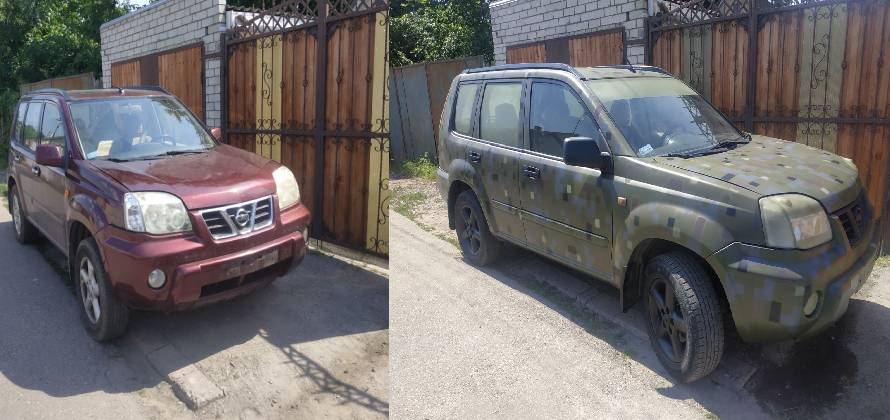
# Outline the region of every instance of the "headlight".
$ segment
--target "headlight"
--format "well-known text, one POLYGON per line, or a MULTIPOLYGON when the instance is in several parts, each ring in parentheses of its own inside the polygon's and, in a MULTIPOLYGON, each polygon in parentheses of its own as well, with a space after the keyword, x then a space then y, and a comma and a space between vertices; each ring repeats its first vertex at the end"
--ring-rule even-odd
POLYGON ((124 194, 125 226, 127 230, 138 232, 146 232, 152 234, 164 234, 191 231, 192 228, 188 214, 182 201, 172 194, 160 192, 135 192, 124 194))
POLYGON ((761 198, 759 202, 767 246, 788 249, 808 249, 827 242, 833 238, 827 214, 822 207, 815 199, 799 194, 783 194, 761 198))
POLYGON ((300 200, 300 193, 298 184, 292 172, 287 167, 281 166, 273 172, 273 177, 275 181, 279 204, 279 211, 298 203, 300 200))

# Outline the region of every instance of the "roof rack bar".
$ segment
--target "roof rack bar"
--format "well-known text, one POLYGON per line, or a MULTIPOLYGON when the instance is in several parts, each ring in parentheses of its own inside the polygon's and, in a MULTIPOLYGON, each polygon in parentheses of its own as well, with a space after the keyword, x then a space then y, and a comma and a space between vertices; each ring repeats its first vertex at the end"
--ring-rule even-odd
POLYGON ((473 68, 464 70, 464 74, 484 73, 485 72, 508 70, 534 70, 538 69, 547 70, 556 70, 569 72, 577 76, 582 76, 574 68, 566 64, 560 63, 525 63, 523 64, 508 64, 485 67, 473 68))
POLYGON ((137 85, 135 86, 130 86, 119 88, 118 89, 144 90, 155 91, 163 93, 170 95, 169 91, 162 87, 157 85, 137 85))
POLYGON ((30 94, 55 94, 61 96, 66 100, 70 99, 68 93, 64 90, 56 88, 41 88, 27 93, 30 94))
POLYGON ((629 70, 634 72, 639 71, 647 71, 659 73, 671 76, 673 76, 671 73, 661 68, 656 66, 646 65, 635 65, 628 64, 624 65, 598 66, 594 68, 607 68, 624 69, 629 70))

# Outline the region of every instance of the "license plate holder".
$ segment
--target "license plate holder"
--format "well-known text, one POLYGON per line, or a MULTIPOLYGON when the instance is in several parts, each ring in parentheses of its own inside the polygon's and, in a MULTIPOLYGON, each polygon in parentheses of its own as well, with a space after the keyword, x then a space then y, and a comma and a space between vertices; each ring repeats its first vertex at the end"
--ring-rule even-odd
POLYGON ((264 252, 257 255, 253 255, 230 263, 225 266, 226 277, 231 278, 243 276, 255 272, 273 265, 279 261, 279 249, 264 252))

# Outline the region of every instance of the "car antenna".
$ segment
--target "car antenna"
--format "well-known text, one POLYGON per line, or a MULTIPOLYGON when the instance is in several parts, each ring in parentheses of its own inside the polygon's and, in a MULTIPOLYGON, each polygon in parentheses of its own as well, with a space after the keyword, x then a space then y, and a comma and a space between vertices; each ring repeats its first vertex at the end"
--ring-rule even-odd
POLYGON ((624 58, 624 64, 628 66, 629 70, 633 73, 636 73, 636 69, 634 68, 633 64, 630 63, 626 56, 624 58))

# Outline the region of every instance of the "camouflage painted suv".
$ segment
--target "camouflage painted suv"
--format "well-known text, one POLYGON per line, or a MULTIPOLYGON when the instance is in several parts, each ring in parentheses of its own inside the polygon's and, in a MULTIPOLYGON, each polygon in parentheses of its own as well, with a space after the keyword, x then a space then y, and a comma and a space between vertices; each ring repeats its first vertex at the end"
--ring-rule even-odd
POLYGON ((686 383, 710 374, 722 358, 725 330, 732 327, 747 342, 794 339, 810 336, 827 328, 845 312, 850 298, 870 275, 877 253, 877 226, 854 164, 848 159, 804 145, 740 132, 702 96, 661 69, 645 66, 578 68, 555 64, 519 64, 467 70, 453 80, 440 124, 438 181, 449 208, 451 228, 456 229, 465 260, 481 266, 496 260, 503 241, 522 246, 617 286, 623 311, 641 301, 653 348, 672 375, 686 383))

